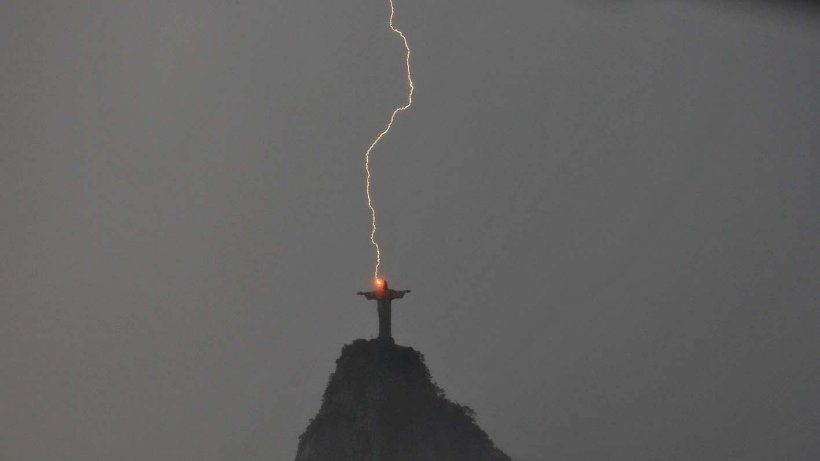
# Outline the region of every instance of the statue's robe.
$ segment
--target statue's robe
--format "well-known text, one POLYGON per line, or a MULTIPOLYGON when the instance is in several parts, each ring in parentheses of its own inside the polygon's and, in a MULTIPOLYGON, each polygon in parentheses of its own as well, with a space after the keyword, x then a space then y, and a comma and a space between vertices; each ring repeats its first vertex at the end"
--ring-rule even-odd
POLYGON ((398 299, 403 298, 405 294, 410 292, 410 290, 394 290, 387 288, 385 283, 385 287, 369 292, 360 292, 357 294, 365 296, 367 300, 376 300, 378 305, 379 327, 379 339, 392 341, 392 308, 391 304, 393 299, 398 299))

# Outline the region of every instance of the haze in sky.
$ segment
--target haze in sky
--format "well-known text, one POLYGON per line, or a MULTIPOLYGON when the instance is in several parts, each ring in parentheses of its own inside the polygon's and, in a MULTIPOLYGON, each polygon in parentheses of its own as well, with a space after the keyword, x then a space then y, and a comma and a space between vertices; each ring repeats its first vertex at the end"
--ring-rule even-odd
MULTIPOLYGON (((414 290, 393 312, 393 337, 425 354, 432 375, 451 399, 474 408, 480 425, 500 448, 517 460, 819 459, 818 381, 820 152, 820 15, 806 7, 778 8, 766 2, 398 0, 396 20, 414 48, 415 103, 374 153, 373 170, 384 275, 397 287, 414 290)), ((379 0, 91 2, 7 1, 0 6, 0 346, 0 459, 291 460, 344 343, 377 335, 375 308, 354 293, 370 288, 373 259, 364 194, 363 151, 406 93, 402 44, 386 26, 387 3, 379 0)))

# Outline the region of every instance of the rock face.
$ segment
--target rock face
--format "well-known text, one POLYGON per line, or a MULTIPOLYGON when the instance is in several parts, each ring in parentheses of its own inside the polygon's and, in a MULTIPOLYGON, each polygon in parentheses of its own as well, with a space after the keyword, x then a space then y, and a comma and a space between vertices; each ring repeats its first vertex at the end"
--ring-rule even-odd
POLYGON ((300 438, 296 461, 510 461, 509 457, 496 448, 485 432, 475 424, 473 410, 446 400, 442 390, 433 383, 422 355, 411 348, 399 346, 386 341, 360 339, 344 347, 324 394, 321 408, 300 438))

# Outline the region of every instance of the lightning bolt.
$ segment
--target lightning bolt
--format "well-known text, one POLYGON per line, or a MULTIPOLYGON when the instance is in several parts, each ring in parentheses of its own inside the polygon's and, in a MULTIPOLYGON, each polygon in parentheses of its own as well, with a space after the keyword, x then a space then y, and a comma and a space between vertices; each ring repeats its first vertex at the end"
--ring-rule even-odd
POLYGON ((388 23, 391 30, 402 40, 406 53, 405 63, 409 90, 406 104, 400 106, 394 109, 387 125, 372 142, 365 153, 366 187, 366 193, 367 203, 370 211, 371 219, 370 240, 376 251, 376 262, 374 272, 374 279, 379 281, 379 273, 381 262, 381 248, 375 237, 377 229, 376 218, 376 211, 373 203, 372 192, 372 176, 370 164, 370 159, 373 151, 380 142, 391 130, 398 114, 408 109, 412 106, 415 87, 412 75, 410 62, 411 56, 411 50, 407 39, 403 32, 394 26, 395 9, 394 0, 389 0, 390 14, 388 23))

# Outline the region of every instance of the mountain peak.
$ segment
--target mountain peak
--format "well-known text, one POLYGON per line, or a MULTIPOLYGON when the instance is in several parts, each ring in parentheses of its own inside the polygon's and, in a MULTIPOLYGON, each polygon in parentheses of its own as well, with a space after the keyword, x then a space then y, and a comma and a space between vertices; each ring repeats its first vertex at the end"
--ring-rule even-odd
POLYGON ((473 411, 468 407, 451 402, 432 380, 422 354, 409 347, 400 346, 388 341, 359 339, 343 347, 334 372, 330 377, 319 412, 301 436, 296 461, 388 460, 393 461, 509 461, 509 457, 496 448, 485 432, 476 424, 473 411))

